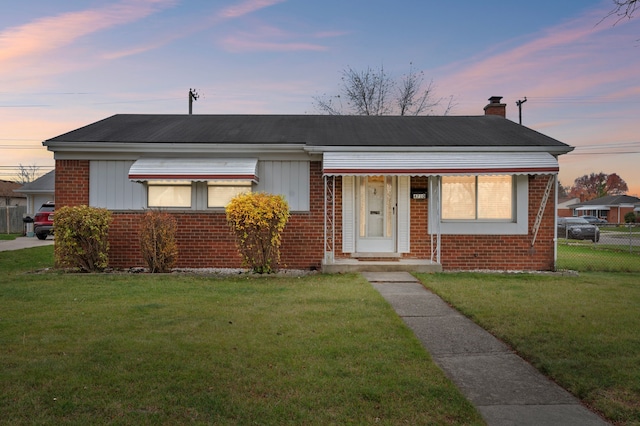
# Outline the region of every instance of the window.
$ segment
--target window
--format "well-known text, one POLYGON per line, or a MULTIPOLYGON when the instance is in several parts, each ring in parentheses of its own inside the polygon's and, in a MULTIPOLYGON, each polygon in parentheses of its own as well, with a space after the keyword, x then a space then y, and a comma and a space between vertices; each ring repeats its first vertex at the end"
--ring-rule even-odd
POLYGON ((164 183, 149 183, 148 188, 148 207, 176 207, 191 208, 192 192, 190 181, 189 183, 172 184, 164 183))
POLYGON ((490 176, 442 176, 442 220, 451 220, 473 221, 477 220, 496 221, 514 221, 514 186, 513 177, 509 175, 492 175, 490 176))
POLYGON ((208 207, 226 207, 233 197, 242 193, 251 192, 251 181, 220 181, 216 182, 209 182, 208 187, 208 192, 207 196, 208 200, 208 207))

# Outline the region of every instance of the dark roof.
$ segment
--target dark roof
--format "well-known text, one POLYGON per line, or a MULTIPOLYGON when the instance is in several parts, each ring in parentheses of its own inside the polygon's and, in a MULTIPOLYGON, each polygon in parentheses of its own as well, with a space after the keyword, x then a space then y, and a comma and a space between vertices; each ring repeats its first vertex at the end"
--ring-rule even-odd
POLYGON ((55 184, 55 170, 53 170, 33 181, 25 184, 23 186, 16 190, 16 192, 27 193, 50 192, 54 192, 55 184))
POLYGON ((614 206, 622 204, 632 204, 640 202, 640 198, 634 196, 624 195, 610 195, 579 203, 573 204, 567 207, 573 208, 574 207, 595 205, 614 206))
POLYGON ((22 195, 20 195, 13 192, 16 189, 20 188, 21 184, 12 181, 0 180, 0 197, 26 198, 22 195))
POLYGON ((133 115, 123 114, 113 116, 51 139, 44 142, 94 142, 187 143, 304 144, 310 146, 434 146, 487 147, 496 146, 539 147, 555 147, 570 150, 566 144, 499 116, 360 116, 302 115, 133 115))

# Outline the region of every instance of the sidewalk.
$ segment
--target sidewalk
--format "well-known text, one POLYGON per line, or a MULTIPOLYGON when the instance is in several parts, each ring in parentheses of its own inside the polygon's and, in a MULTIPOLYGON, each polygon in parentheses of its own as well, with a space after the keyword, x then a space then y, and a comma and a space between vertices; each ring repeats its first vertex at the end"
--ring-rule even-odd
POLYGON ((456 385, 467 399, 474 404, 488 425, 554 425, 571 426, 608 425, 605 421, 582 405, 579 400, 548 379, 489 333, 449 306, 439 297, 424 288, 415 277, 406 272, 378 273, 362 273, 391 305, 427 349, 434 361, 456 385))
POLYGON ((49 245, 53 245, 54 241, 53 237, 49 236, 46 240, 40 240, 35 237, 19 237, 14 240, 0 240, 0 251, 18 250, 21 249, 42 246, 49 245))

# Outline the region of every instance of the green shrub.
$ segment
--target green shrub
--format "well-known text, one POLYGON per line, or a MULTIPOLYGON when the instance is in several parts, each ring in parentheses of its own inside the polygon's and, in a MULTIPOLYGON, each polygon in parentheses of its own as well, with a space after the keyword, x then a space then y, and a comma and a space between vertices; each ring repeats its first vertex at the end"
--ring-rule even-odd
POLYGON ((66 206, 56 210, 55 217, 55 257, 57 266, 75 268, 85 272, 101 271, 108 266, 108 230, 111 220, 111 212, 105 209, 85 206, 66 206))
POLYGON ((635 223, 637 220, 636 214, 633 212, 629 212, 624 215, 625 224, 626 223, 635 223))
POLYGON ((255 273, 270 273, 276 270, 280 257, 281 234, 289 218, 289 206, 283 196, 264 193, 249 193, 239 195, 232 199, 226 208, 227 221, 236 237, 239 249, 245 265, 251 268, 255 273))
POLYGON ((177 260, 178 256, 178 251, 176 239, 177 229, 177 221, 174 216, 165 212, 155 211, 147 211, 143 216, 140 226, 139 237, 142 256, 146 263, 151 273, 163 273, 170 272, 177 260))

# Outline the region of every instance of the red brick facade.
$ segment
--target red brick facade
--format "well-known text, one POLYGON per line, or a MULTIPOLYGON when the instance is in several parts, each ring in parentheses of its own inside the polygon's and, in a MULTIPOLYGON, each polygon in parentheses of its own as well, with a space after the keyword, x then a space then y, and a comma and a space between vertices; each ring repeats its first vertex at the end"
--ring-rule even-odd
MULTIPOLYGON (((549 198, 534 248, 531 248, 533 226, 549 176, 529 176, 529 235, 441 235, 441 262, 444 270, 460 269, 465 270, 485 269, 498 270, 551 270, 554 266, 554 215, 553 194, 549 198)), ((175 212, 178 223, 178 242, 179 254, 178 267, 191 268, 220 267, 240 267, 241 261, 233 237, 228 228, 224 212, 188 212, 175 212)), ((320 162, 310 162, 310 212, 292 213, 283 235, 281 267, 300 269, 320 269, 324 251, 324 186, 320 162)), ((113 221, 109 231, 110 251, 110 266, 121 268, 144 266, 137 239, 137 222, 142 212, 114 212, 113 221)), ((89 205, 89 160, 56 160, 56 201, 58 205, 89 205)), ((411 252, 403 257, 429 259, 431 255, 431 238, 428 232, 428 200, 412 200, 410 205, 411 217, 411 252)), ((334 249, 336 258, 351 256, 342 254, 342 179, 336 176, 335 185, 335 238, 334 249)), ((428 181, 427 177, 412 177, 411 188, 427 188, 428 181)))

